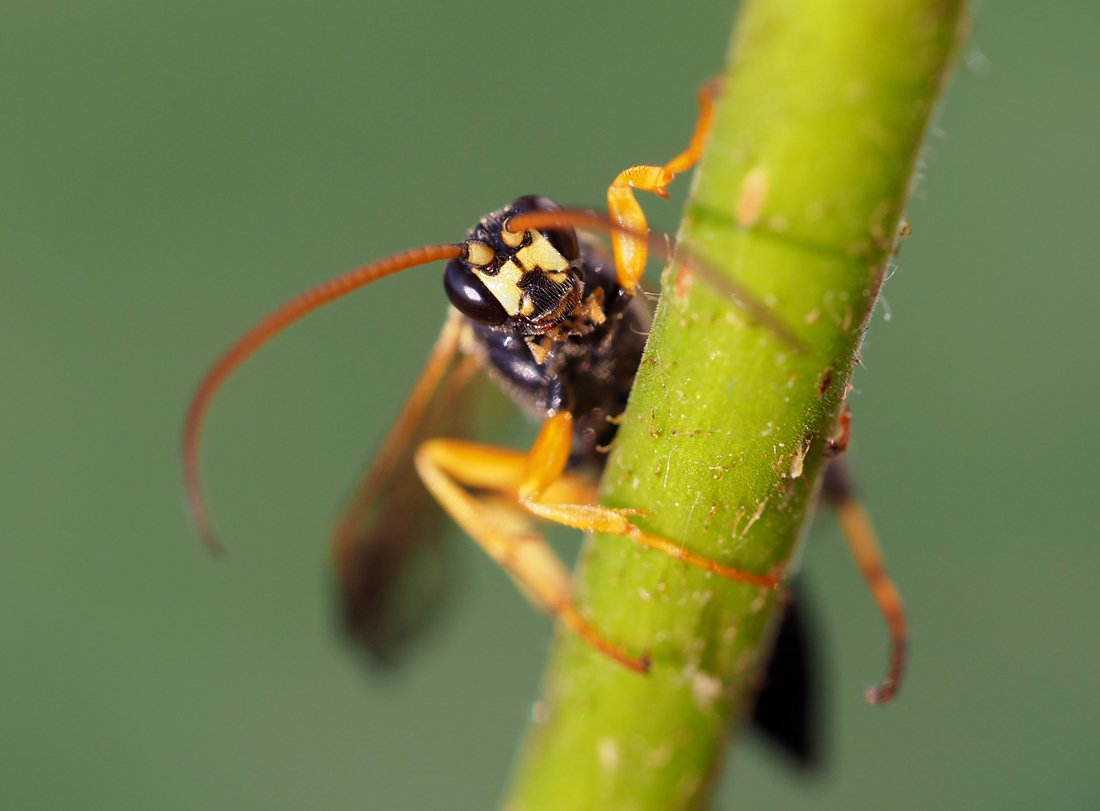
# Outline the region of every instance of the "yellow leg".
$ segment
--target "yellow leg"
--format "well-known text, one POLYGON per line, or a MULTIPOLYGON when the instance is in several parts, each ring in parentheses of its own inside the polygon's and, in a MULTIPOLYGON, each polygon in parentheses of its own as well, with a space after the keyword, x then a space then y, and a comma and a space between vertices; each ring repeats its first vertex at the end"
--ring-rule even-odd
MULTIPOLYGON (((569 572, 541 536, 534 532, 527 521, 488 498, 477 498, 459 485, 489 489, 506 494, 515 491, 515 478, 510 483, 506 474, 523 471, 524 455, 499 449, 440 439, 424 442, 416 454, 416 467, 427 488, 458 524, 498 563, 505 568, 524 593, 535 605, 560 619, 595 649, 631 669, 644 674, 649 668, 648 656, 633 657, 601 636, 579 612, 572 600, 569 572)), ((584 489, 577 481, 563 483, 560 492, 583 495, 584 489)))
POLYGON ((426 487, 457 523, 498 563, 506 569, 526 596, 539 608, 558 617, 595 649, 639 673, 648 671, 648 657, 632 657, 600 635, 577 610, 571 595, 570 575, 558 558, 518 508, 543 519, 587 531, 615 534, 725 578, 765 588, 778 588, 780 580, 775 574, 760 575, 735 569, 693 553, 667 539, 643 531, 629 520, 639 510, 606 508, 595 503, 596 491, 588 479, 563 472, 571 450, 572 416, 562 412, 546 422, 529 454, 459 440, 435 439, 423 443, 416 453, 416 468, 426 487), (474 495, 465 488, 489 493, 474 495))
MULTIPOLYGON (((635 189, 648 191, 667 198, 667 187, 677 175, 690 169, 700 158, 712 124, 714 87, 709 84, 700 89, 699 96, 700 113, 690 144, 684 151, 662 166, 642 165, 630 167, 619 174, 608 189, 607 199, 611 217, 629 232, 648 233, 647 220, 634 194, 635 189)), ((644 272, 647 255, 647 247, 644 241, 623 232, 614 232, 611 234, 619 282, 627 292, 632 292, 644 272)))
POLYGON ((532 513, 547 520, 586 531, 614 534, 634 541, 644 546, 725 578, 766 588, 777 588, 780 581, 776 575, 751 573, 726 566, 708 558, 694 554, 671 540, 643 531, 629 520, 629 516, 645 514, 639 510, 610 508, 594 503, 566 503, 554 488, 563 478, 563 472, 569 455, 572 433, 572 416, 567 412, 562 412, 549 419, 544 425, 529 455, 526 470, 518 490, 519 503, 532 513))

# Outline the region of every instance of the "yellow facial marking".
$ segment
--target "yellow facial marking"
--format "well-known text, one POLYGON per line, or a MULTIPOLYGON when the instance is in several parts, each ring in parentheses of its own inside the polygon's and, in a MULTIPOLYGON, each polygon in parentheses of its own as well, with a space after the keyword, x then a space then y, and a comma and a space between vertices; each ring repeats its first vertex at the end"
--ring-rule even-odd
POLYGON ((466 241, 467 261, 472 265, 482 267, 489 265, 495 257, 495 253, 491 247, 485 243, 474 241, 466 241))
POLYGON ((567 271, 569 263, 544 234, 538 231, 528 231, 517 234, 503 228, 500 236, 508 247, 517 248, 526 238, 529 243, 516 251, 513 258, 503 263, 496 273, 490 274, 479 269, 490 265, 496 257, 491 247, 478 241, 466 242, 467 259, 473 271, 510 316, 532 316, 535 312, 535 301, 520 288, 520 281, 527 273, 538 273, 554 284, 564 284, 568 279, 567 271))
POLYGON ((517 251, 515 257, 525 270, 530 271, 541 269, 555 282, 561 282, 563 278, 555 278, 555 274, 560 274, 567 269, 569 263, 558 251, 544 234, 538 231, 531 231, 531 243, 517 251))
POLYGON ((510 316, 515 316, 520 313, 520 302, 523 292, 519 286, 519 281, 523 275, 522 269, 510 260, 503 264, 497 273, 492 275, 480 272, 475 268, 471 269, 477 276, 510 316))

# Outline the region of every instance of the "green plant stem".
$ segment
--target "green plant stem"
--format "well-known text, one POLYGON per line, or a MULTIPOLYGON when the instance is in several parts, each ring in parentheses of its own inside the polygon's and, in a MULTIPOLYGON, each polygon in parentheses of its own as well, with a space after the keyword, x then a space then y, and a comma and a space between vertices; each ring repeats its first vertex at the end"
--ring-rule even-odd
MULTIPOLYGON (((682 224, 680 239, 692 252, 763 300, 806 344, 798 351, 690 268, 670 268, 646 353, 602 484, 605 504, 649 510, 642 526, 723 563, 754 572, 792 571, 817 490, 826 441, 833 434, 862 335, 894 246, 922 140, 964 28, 964 0, 753 0, 741 12, 712 134, 682 224)), ((728 581, 611 536, 588 540, 578 574, 578 598, 600 632, 633 652, 650 651, 653 671, 643 678, 596 654, 571 634, 559 633, 546 677, 545 698, 529 732, 506 806, 511 810, 684 809, 703 803, 736 717, 744 714, 782 602, 781 593, 728 581)))

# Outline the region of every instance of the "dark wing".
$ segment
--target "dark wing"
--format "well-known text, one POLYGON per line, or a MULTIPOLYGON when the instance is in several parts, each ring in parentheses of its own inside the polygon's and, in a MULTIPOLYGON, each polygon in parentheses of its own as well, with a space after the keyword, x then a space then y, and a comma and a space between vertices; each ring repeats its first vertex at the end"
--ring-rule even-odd
POLYGON ((403 643, 433 617, 440 603, 446 575, 442 540, 445 515, 418 479, 413 458, 419 444, 430 437, 462 435, 475 418, 484 377, 474 359, 459 353, 460 320, 452 316, 445 326, 415 386, 369 469, 365 473, 332 536, 331 549, 337 568, 339 597, 343 627, 351 642, 362 647, 376 660, 390 660, 403 643))
POLYGON ((801 768, 813 768, 820 763, 820 697, 818 693, 816 652, 813 647, 813 633, 805 621, 806 595, 801 589, 794 587, 791 600, 781 624, 765 674, 764 684, 758 696, 752 718, 754 728, 773 742, 801 768))

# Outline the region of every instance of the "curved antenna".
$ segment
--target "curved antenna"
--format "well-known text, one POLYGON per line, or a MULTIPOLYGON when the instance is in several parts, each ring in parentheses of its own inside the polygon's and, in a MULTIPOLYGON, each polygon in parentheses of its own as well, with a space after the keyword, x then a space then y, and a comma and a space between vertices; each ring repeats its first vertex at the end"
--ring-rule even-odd
POLYGON ((188 507, 197 529, 210 552, 219 555, 223 550, 210 522, 201 486, 198 455, 203 421, 215 394, 228 377, 260 347, 288 326, 314 310, 384 277, 417 266, 440 260, 460 257, 462 245, 446 244, 421 247, 385 258, 355 269, 315 286, 284 304, 254 326, 240 338, 209 368, 192 397, 184 423, 182 442, 182 465, 188 507))
POLYGON ((798 353, 808 352, 808 345, 770 308, 755 294, 736 281, 696 257, 681 246, 673 246, 664 234, 639 231, 622 225, 599 211, 576 209, 561 209, 549 211, 532 211, 514 215, 505 222, 504 228, 519 231, 567 226, 596 229, 612 234, 623 234, 646 243, 648 249, 670 261, 674 254, 720 292, 730 298, 748 314, 750 318, 768 329, 798 353))

